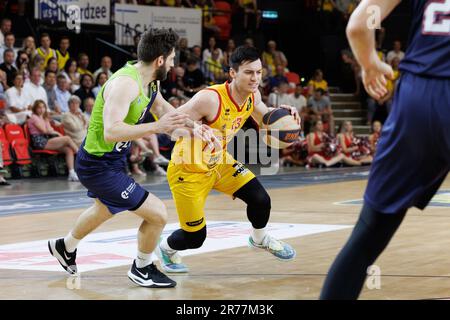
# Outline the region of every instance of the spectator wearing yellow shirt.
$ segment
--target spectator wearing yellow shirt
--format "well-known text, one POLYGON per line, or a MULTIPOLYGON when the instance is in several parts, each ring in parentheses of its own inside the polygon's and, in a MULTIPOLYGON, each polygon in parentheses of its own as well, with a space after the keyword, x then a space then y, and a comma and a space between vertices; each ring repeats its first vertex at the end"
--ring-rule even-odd
POLYGON ((38 55, 43 58, 44 62, 41 66, 41 71, 44 71, 47 66, 48 60, 53 57, 57 59, 57 55, 55 50, 50 48, 51 44, 51 40, 50 37, 48 33, 43 33, 40 38, 40 41, 41 45, 36 51, 37 55, 38 55))
POLYGON ((270 75, 274 75, 276 70, 276 66, 281 64, 285 69, 288 65, 288 61, 286 57, 282 51, 277 50, 277 45, 275 41, 271 40, 267 42, 267 49, 263 52, 262 56, 262 60, 263 66, 265 66, 268 68, 270 75))
POLYGON ((68 37, 67 36, 63 36, 60 41, 59 49, 55 51, 57 56, 58 68, 59 70, 63 70, 67 61, 70 59, 70 55, 68 51, 68 50, 70 46, 70 41, 68 37))
POLYGON ((81 75, 87 74, 91 76, 93 79, 93 74, 88 70, 89 62, 89 56, 85 53, 80 53, 78 57, 78 67, 77 72, 81 75))
POLYGON ((326 94, 328 91, 328 85, 327 81, 323 79, 323 73, 321 69, 317 69, 314 73, 313 77, 308 83, 308 92, 311 94, 317 90, 318 89, 322 89, 326 94))
POLYGON ((215 48, 212 53, 211 57, 207 58, 205 62, 204 62, 206 74, 207 79, 211 80, 211 82, 216 83, 221 83, 225 81, 226 77, 220 57, 220 53, 219 48, 215 48))

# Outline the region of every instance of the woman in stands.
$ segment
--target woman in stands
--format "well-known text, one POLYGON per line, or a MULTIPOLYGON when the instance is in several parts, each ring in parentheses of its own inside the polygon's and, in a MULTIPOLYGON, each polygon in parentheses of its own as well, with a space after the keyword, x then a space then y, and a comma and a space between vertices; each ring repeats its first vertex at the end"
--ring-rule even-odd
POLYGON ((359 166, 363 164, 370 164, 373 159, 370 153, 370 148, 366 147, 363 140, 354 136, 353 132, 352 121, 344 121, 341 125, 339 129, 338 139, 342 152, 345 157, 345 163, 352 166, 359 166))
POLYGON ((73 59, 69 59, 66 63, 64 67, 64 69, 61 73, 67 78, 72 94, 73 93, 80 88, 80 75, 77 71, 78 68, 77 61, 73 59))
POLYGON ((322 121, 319 120, 313 123, 313 133, 308 134, 307 138, 308 144, 308 156, 307 161, 309 165, 323 165, 329 167, 334 165, 343 161, 344 155, 338 151, 334 154, 326 154, 327 142, 327 135, 324 131, 323 125, 322 121))
POLYGON ((316 69, 312 78, 308 83, 308 92, 309 94, 313 94, 316 90, 320 88, 321 89, 326 93, 328 93, 328 84, 326 80, 324 80, 322 70, 318 69, 317 70, 316 69))
POLYGON ((99 72, 97 76, 95 82, 95 86, 92 90, 92 91, 94 94, 96 98, 99 92, 100 92, 101 88, 106 82, 108 80, 108 76, 107 73, 103 72, 99 72))
POLYGON ((375 155, 376 149, 377 144, 380 136, 381 135, 382 125, 380 121, 374 121, 373 125, 372 126, 372 133, 369 137, 370 148, 372 157, 375 155))
POLYGON ((40 100, 36 100, 32 107, 32 115, 28 122, 29 131, 31 138, 31 143, 33 148, 42 150, 44 149, 57 151, 65 153, 66 162, 69 172, 68 181, 78 181, 78 178, 74 170, 74 156, 78 151, 78 147, 71 138, 67 136, 63 136, 52 128, 47 112, 47 107, 44 101, 40 100))

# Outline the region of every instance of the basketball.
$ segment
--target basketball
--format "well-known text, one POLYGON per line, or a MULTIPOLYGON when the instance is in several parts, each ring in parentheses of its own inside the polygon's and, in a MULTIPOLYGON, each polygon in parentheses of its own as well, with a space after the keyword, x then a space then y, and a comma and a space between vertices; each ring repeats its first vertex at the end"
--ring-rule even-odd
POLYGON ((298 138, 300 131, 300 126, 292 115, 291 115, 289 110, 284 108, 277 108, 265 114, 263 118, 262 132, 264 141, 266 144, 273 148, 282 149, 286 148, 295 142, 298 138))

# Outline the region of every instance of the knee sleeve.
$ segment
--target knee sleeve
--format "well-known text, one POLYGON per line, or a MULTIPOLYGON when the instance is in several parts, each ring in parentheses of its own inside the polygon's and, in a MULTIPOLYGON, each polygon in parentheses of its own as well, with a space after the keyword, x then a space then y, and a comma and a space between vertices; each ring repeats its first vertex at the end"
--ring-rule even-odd
POLYGON ((256 229, 260 229, 266 226, 270 216, 271 202, 270 197, 267 192, 258 180, 255 178, 234 193, 234 196, 244 201, 247 205, 247 216, 252 225, 256 229))
POLYGON ((207 234, 207 229, 205 225, 201 230, 194 232, 188 232, 184 230, 179 229, 172 233, 167 240, 170 247, 175 250, 180 250, 193 249, 200 248, 203 244, 206 238, 207 234))

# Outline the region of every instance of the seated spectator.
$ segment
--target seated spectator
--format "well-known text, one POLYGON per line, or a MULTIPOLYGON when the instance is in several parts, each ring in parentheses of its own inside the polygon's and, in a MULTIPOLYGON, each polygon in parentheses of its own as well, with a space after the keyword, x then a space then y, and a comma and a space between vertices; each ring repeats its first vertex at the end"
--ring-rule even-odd
MULTIPOLYGON (((58 115, 62 115, 68 112, 69 112, 69 99, 71 98, 71 94, 68 89, 68 84, 67 80, 65 76, 61 74, 60 73, 57 77, 57 85, 55 89, 56 99, 58 107, 54 110, 58 115)), ((55 118, 54 116, 51 117, 55 118)))
POLYGON ((81 85, 80 88, 76 91, 73 93, 76 95, 83 101, 88 97, 91 97, 95 99, 95 95, 92 91, 93 85, 93 79, 91 75, 87 74, 82 74, 80 80, 81 85))
MULTIPOLYGON (((301 84, 297 84, 295 90, 295 92, 289 95, 290 99, 290 103, 287 103, 290 105, 296 108, 303 122, 303 119, 306 113, 307 101, 306 97, 303 94, 303 90, 304 90, 301 84)), ((303 125, 302 123, 302 127, 303 129, 303 125)))
POLYGON ((81 111, 80 107, 81 101, 76 95, 72 95, 69 100, 68 105, 70 110, 62 115, 62 124, 64 128, 64 131, 67 136, 71 137, 75 144, 80 147, 83 141, 87 134, 88 122, 85 116, 81 111))
POLYGON ((369 137, 370 148, 372 157, 374 157, 376 152, 377 145, 381 134, 382 126, 381 122, 379 121, 374 121, 372 125, 372 132, 369 137))
POLYGON ((71 138, 67 136, 63 136, 58 132, 53 129, 50 123, 48 115, 46 111, 47 108, 45 104, 42 100, 36 100, 32 108, 33 113, 30 120, 28 122, 32 147, 36 149, 40 149, 53 150, 65 153, 66 164, 69 171, 68 181, 78 181, 78 178, 74 170, 74 156, 78 151, 78 147, 71 138))
POLYGON ((178 46, 177 53, 175 61, 175 66, 176 66, 180 65, 184 67, 188 58, 189 58, 191 54, 188 46, 188 42, 187 38, 180 38, 178 46))
POLYGON ((393 50, 389 51, 386 58, 386 62, 389 64, 391 64, 391 63, 394 58, 398 58, 399 62, 404 58, 405 54, 401 49, 402 46, 400 41, 399 40, 395 40, 393 44, 393 50))
POLYGON ((334 117, 332 111, 330 99, 326 96, 324 96, 324 90, 320 89, 315 90, 313 96, 309 98, 308 103, 308 112, 312 112, 316 119, 320 119, 325 126, 326 130, 330 135, 334 135, 335 131, 334 117))
POLYGON ((91 76, 93 79, 93 74, 88 70, 89 62, 89 56, 85 53, 80 53, 78 56, 78 67, 77 72, 81 75, 87 74, 91 76))
POLYGON ((59 72, 57 58, 53 58, 53 57, 49 59, 47 63, 46 71, 51 71, 55 73, 56 74, 60 73, 59 72))
POLYGON ((43 87, 46 92, 47 96, 48 105, 47 106, 49 109, 51 114, 57 112, 62 109, 61 108, 58 103, 55 90, 56 86, 56 73, 52 71, 46 71, 45 74, 43 87))
POLYGON ((23 124, 30 115, 31 117, 31 106, 30 101, 27 94, 23 91, 23 77, 21 74, 17 73, 14 78, 13 82, 14 86, 8 89, 5 93, 7 100, 7 107, 8 105, 7 114, 8 117, 11 122, 19 124, 23 124))
POLYGON ((323 74, 322 70, 318 69, 314 72, 313 78, 308 82, 309 92, 313 93, 314 91, 318 89, 322 89, 324 93, 328 93, 328 85, 327 81, 323 79, 323 74))
POLYGON ((16 61, 15 63, 18 70, 18 73, 20 73, 23 75, 25 84, 29 82, 31 77, 30 72, 29 58, 27 54, 23 51, 18 51, 16 61))
POLYGON ((74 92, 80 88, 80 79, 81 75, 77 72, 77 64, 76 60, 70 59, 66 62, 66 63, 63 71, 61 72, 66 78, 70 87, 70 91, 73 93, 74 92))
POLYGON ((27 36, 23 41, 22 49, 21 50, 25 51, 30 58, 31 60, 36 54, 36 46, 34 38, 31 36, 27 36))
POLYGON ((56 50, 57 58, 58 69, 59 71, 64 70, 65 65, 70 58, 70 54, 69 54, 68 50, 70 46, 70 40, 67 36, 63 36, 60 40, 59 49, 56 50))
POLYGON ((285 75, 285 71, 284 67, 280 64, 276 66, 276 73, 269 77, 269 87, 271 91, 274 87, 278 87, 281 82, 283 82, 290 83, 285 75))
POLYGON ((94 81, 96 81, 99 74, 103 72, 104 73, 107 75, 107 78, 110 78, 113 74, 111 70, 112 65, 112 61, 110 57, 108 56, 104 56, 101 60, 101 67, 95 71, 93 75, 94 81))
POLYGON ((221 49, 216 46, 217 45, 215 37, 210 37, 208 43, 208 48, 207 48, 203 50, 202 59, 203 62, 207 61, 212 55, 214 50, 217 49, 218 49, 219 53, 219 58, 218 56, 219 61, 222 61, 223 59, 223 53, 221 49))
POLYGON ((32 69, 39 68, 41 71, 43 75, 45 71, 44 63, 44 58, 41 56, 37 54, 35 54, 31 60, 29 65, 30 69, 32 69), (42 71, 43 69, 44 71, 42 71))
POLYGON ((47 94, 44 88, 41 84, 42 77, 41 76, 41 72, 39 68, 35 68, 31 70, 30 81, 24 84, 24 90, 27 95, 28 95, 29 103, 31 105, 37 100, 43 100, 47 106, 48 102, 47 94))
POLYGON ((0 23, 0 46, 4 44, 5 40, 5 38, 4 40, 6 34, 12 31, 12 23, 11 19, 7 18, 3 18, 0 23))
POLYGON ((199 91, 206 87, 205 83, 205 79, 203 73, 198 66, 198 61, 194 58, 189 58, 187 62, 187 69, 181 81, 179 81, 179 87, 184 91, 184 95, 188 97, 192 97, 199 91))
POLYGON ((227 42, 227 46, 224 52, 223 53, 223 64, 225 68, 228 68, 229 66, 229 60, 231 55, 234 51, 236 47, 235 41, 233 39, 229 39, 227 42))
POLYGON ((268 99, 268 103, 269 107, 277 108, 281 106, 282 105, 291 105, 292 99, 291 101, 291 97, 288 93, 289 88, 289 84, 286 82, 280 82, 278 86, 278 87, 275 88, 274 92, 270 93, 268 99))
POLYGON ((213 83, 222 83, 227 79, 227 75, 225 74, 223 66, 221 62, 219 48, 215 48, 213 52, 212 56, 204 61, 205 71, 206 77, 213 83))
POLYGON ((354 136, 353 132, 352 121, 344 121, 341 125, 339 130, 338 139, 342 152, 345 155, 346 159, 345 163, 352 166, 359 166, 362 164, 366 163, 368 164, 372 162, 372 157, 370 154, 366 155, 362 155, 359 153, 360 149, 360 146, 356 140, 359 140, 354 136))
POLYGON ((343 161, 344 155, 338 150, 330 136, 329 136, 322 130, 324 129, 322 121, 319 120, 313 123, 313 131, 307 135, 308 147, 308 154, 307 161, 310 166, 319 165, 323 165, 327 167, 330 167, 334 165, 343 161))
POLYGON ((6 75, 6 89, 7 89, 14 86, 13 82, 16 74, 18 72, 17 68, 14 67, 14 54, 13 50, 9 49, 6 49, 3 54, 4 61, 0 66, 0 70, 4 71, 6 75))
MULTIPOLYGON (((191 56, 190 54, 189 58, 193 58, 197 60, 198 65, 200 66, 200 62, 202 61, 202 54, 201 47, 197 45, 196 45, 191 48, 191 56)), ((186 62, 187 64, 187 61, 186 62)))
POLYGON ((282 65, 284 69, 288 66, 288 61, 286 57, 283 52, 277 50, 277 45, 275 41, 271 40, 267 42, 267 45, 266 50, 263 52, 262 57, 262 61, 263 65, 268 67, 269 70, 271 75, 275 75, 277 65, 282 65))
POLYGON ((86 118, 88 121, 89 122, 95 103, 95 99, 91 97, 89 97, 85 99, 82 104, 82 111, 84 108, 84 114, 86 118))
POLYGON ((97 75, 95 83, 95 87, 92 90, 93 93, 96 98, 101 89, 104 84, 105 84, 109 77, 108 77, 107 73, 103 72, 101 72, 97 74, 97 75))
POLYGON ((41 68, 41 71, 45 71, 47 65, 50 58, 54 58, 57 59, 56 51, 55 50, 51 48, 51 39, 48 33, 43 33, 40 38, 40 42, 41 46, 36 50, 36 54, 43 58, 44 62, 41 68))
POLYGON ((0 63, 3 63, 3 54, 5 50, 9 49, 13 50, 14 56, 14 61, 16 61, 17 57, 18 50, 19 49, 14 47, 15 41, 15 37, 13 33, 10 32, 5 34, 5 40, 3 45, 1 46, 0 47, 0 63))

